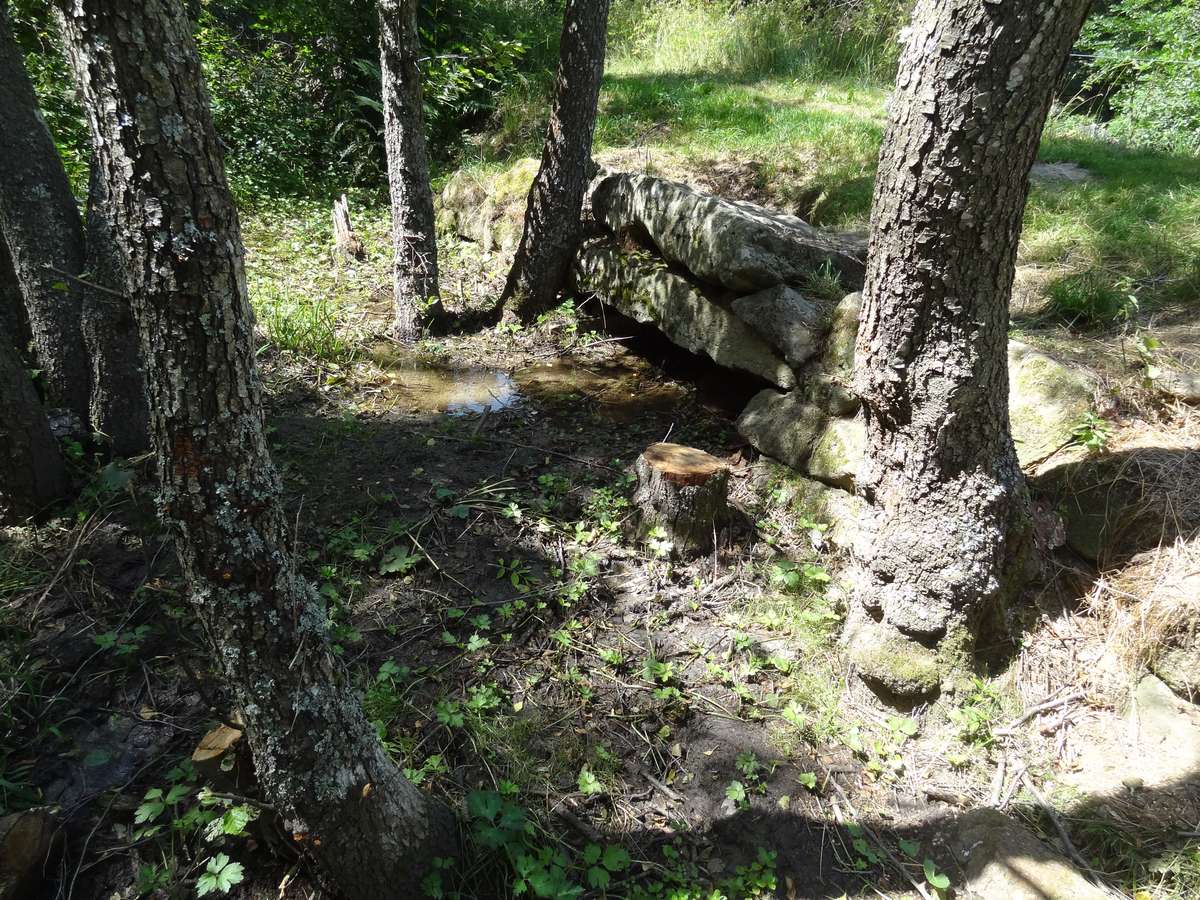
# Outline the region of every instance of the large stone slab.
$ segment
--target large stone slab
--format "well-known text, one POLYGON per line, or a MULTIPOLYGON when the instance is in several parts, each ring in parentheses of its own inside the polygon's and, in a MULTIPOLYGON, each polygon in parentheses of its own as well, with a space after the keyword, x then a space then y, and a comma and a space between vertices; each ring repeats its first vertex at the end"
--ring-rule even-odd
POLYGON ((1009 399, 1011 426, 1018 457, 1023 466, 1045 458, 1071 439, 1073 429, 1082 422, 1093 407, 1093 386, 1083 374, 1017 340, 1010 340, 1008 347, 1009 380, 1010 384, 1009 399))
POLYGON ((522 235, 528 194, 539 167, 539 160, 524 157, 505 171, 486 174, 465 170, 456 171, 443 190, 437 207, 439 228, 476 242, 487 252, 513 253, 522 235))
POLYGON ((964 873, 968 896, 989 900, 1109 900, 1110 895, 1090 881, 1063 856, 1015 821, 993 809, 977 809, 963 815, 953 825, 953 833, 949 842, 964 873))
POLYGON ((800 219, 751 204, 699 193, 684 185, 651 176, 628 173, 616 173, 597 180, 589 197, 593 217, 617 234, 631 229, 646 234, 666 259, 683 266, 698 278, 741 292, 754 291, 784 283, 799 283, 822 266, 831 265, 851 288, 860 286, 864 275, 865 245, 860 241, 838 237, 811 226, 800 219))
POLYGON ((796 382, 793 371, 764 340, 729 309, 703 293, 694 283, 647 254, 621 251, 610 240, 602 238, 586 242, 577 255, 571 273, 576 289, 596 294, 624 314, 641 323, 654 325, 674 343, 694 353, 706 355, 719 365, 751 373, 783 388, 792 388, 796 382))
POLYGON ((830 310, 826 305, 806 297, 787 285, 779 285, 734 300, 732 306, 734 313, 783 354, 784 358, 794 367, 800 367, 822 349, 824 337, 829 328, 830 310))

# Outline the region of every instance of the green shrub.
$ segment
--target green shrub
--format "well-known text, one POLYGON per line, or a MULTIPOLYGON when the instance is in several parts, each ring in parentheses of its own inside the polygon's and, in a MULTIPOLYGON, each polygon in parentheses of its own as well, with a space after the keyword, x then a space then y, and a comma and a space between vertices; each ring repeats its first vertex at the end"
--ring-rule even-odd
POLYGON ((1118 0, 1092 17, 1085 27, 1079 46, 1088 54, 1089 86, 1112 90, 1111 103, 1116 115, 1109 129, 1117 137, 1165 151, 1192 154, 1200 152, 1200 20, 1200 0, 1118 0))
POLYGON ((1131 300, 1128 292, 1113 283, 1112 277, 1102 272, 1090 270, 1065 276, 1051 283, 1047 289, 1048 311, 1069 325, 1096 327, 1112 323, 1127 317, 1131 311, 1131 300))

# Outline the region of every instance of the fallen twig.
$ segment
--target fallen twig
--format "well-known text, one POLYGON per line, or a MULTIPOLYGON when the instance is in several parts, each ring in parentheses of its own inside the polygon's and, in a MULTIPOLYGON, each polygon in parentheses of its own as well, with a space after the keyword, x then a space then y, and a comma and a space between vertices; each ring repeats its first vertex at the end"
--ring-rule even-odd
POLYGON ((1080 691, 1056 699, 1048 700, 1029 708, 1020 716, 1004 727, 993 732, 994 735, 1000 737, 1013 735, 1018 728, 1041 713, 1045 712, 1068 703, 1084 699, 1085 693, 1080 691))

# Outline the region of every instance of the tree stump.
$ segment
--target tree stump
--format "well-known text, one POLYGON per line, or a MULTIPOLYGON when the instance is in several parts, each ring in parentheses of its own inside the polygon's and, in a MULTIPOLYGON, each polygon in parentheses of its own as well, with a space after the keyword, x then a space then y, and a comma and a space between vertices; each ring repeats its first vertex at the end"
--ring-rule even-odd
POLYGON ((366 258, 366 251, 363 243, 353 230, 350 222, 348 200, 344 193, 339 199, 335 200, 332 211, 332 218, 335 247, 348 258, 362 260, 366 258))
POLYGON ((705 554, 713 549, 715 533, 729 522, 731 516, 728 504, 728 465, 702 450, 671 443, 656 443, 646 449, 634 465, 639 482, 634 501, 641 512, 643 533, 658 526, 664 530, 676 553, 681 556, 705 554))

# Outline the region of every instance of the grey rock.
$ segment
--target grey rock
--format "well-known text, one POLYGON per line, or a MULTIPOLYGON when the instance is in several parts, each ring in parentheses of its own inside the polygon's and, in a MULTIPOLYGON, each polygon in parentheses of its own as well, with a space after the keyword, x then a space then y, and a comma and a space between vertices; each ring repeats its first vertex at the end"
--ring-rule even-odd
POLYGON ((823 411, 809 403, 797 393, 782 394, 770 389, 759 392, 753 397, 738 419, 736 425, 738 432, 761 452, 797 470, 803 469, 816 439, 824 427, 827 419, 823 411))
POLYGON ((734 313, 783 354, 784 358, 794 367, 804 364, 821 349, 824 335, 829 326, 830 312, 828 307, 805 296, 783 284, 733 300, 732 306, 734 313))
POLYGON ((1191 404, 1200 403, 1200 373, 1186 372, 1170 368, 1163 368, 1157 374, 1154 380, 1154 386, 1167 395, 1191 404))
POLYGON ((889 624, 875 621, 865 616, 854 616, 848 624, 844 638, 848 646, 848 654, 858 673, 865 681, 897 697, 910 698, 929 697, 937 692, 941 681, 940 665, 935 651, 908 637, 889 624))
POLYGON ((803 220, 752 204, 702 194, 678 183, 646 175, 619 173, 598 180, 589 198, 593 216, 616 234, 631 229, 644 231, 666 260, 682 265, 698 278, 741 292, 753 291, 784 283, 798 283, 822 266, 831 265, 851 287, 861 285, 864 274, 865 245, 861 241, 835 236, 807 224, 803 220))
POLYGON ((832 418, 815 440, 806 467, 809 475, 821 481, 847 491, 853 491, 856 477, 866 450, 866 433, 864 421, 858 417, 832 418))
POLYGON ((1046 354, 1035 350, 1020 341, 1010 340, 1008 347, 1010 420, 1018 457, 1023 466, 1044 458, 1070 440, 1073 430, 1092 409, 1094 389, 1088 379, 1078 371, 1070 368, 1046 354))
POLYGON ((965 887, 971 896, 987 900, 1107 900, 1110 895, 1092 883, 1062 856, 1025 828, 996 810, 976 809, 963 815, 955 821, 948 843, 965 875, 965 887))
POLYGON ((730 310, 702 292, 694 283, 647 254, 619 250, 610 239, 600 238, 585 242, 576 256, 572 276, 576 289, 597 295, 626 315, 641 323, 652 324, 674 343, 694 353, 704 354, 719 365, 751 373, 783 388, 792 388, 796 382, 793 371, 764 340, 730 310))

